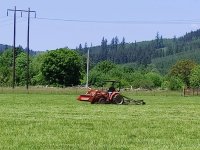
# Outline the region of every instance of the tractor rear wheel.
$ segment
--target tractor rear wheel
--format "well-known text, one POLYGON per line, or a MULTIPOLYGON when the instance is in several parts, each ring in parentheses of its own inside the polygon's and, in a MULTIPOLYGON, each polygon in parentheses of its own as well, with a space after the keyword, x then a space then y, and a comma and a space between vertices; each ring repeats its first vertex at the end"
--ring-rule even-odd
POLYGON ((122 95, 118 94, 114 95, 113 99, 113 103, 118 104, 123 104, 124 103, 124 99, 122 95))
POLYGON ((102 97, 100 97, 98 101, 99 104, 106 104, 107 103, 106 98, 102 97))

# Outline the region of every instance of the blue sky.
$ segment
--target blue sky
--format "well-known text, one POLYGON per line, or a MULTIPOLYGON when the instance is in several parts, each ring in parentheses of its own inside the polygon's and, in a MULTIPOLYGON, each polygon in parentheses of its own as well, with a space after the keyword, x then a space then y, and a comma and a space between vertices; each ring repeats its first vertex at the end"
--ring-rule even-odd
MULTIPOLYGON (((100 45, 103 35, 110 42, 113 37, 117 36, 121 40, 124 36, 127 42, 150 40, 154 39, 157 32, 165 38, 171 38, 175 35, 176 37, 183 35, 187 32, 200 28, 200 11, 199 13, 200 0, 122 0, 83 0, 85 1, 77 0, 4 0, 0 0, 0 44, 6 44, 13 45, 13 13, 9 11, 9 15, 7 18, 7 9, 14 9, 14 5, 19 9, 29 9, 36 11, 38 18, 61 19, 70 20, 79 20, 83 21, 87 20, 92 21, 97 21, 96 23, 86 22, 76 22, 48 20, 37 19, 31 18, 30 31, 30 48, 34 50, 50 50, 63 47, 75 48, 77 45, 86 43, 96 45, 100 45), (98 21, 131 21, 128 23, 98 23, 98 21), (174 21, 177 23, 170 23, 174 21)), ((27 29, 27 14, 23 14, 22 18, 20 17, 20 13, 17 13, 17 29, 16 44, 26 47, 27 29)))

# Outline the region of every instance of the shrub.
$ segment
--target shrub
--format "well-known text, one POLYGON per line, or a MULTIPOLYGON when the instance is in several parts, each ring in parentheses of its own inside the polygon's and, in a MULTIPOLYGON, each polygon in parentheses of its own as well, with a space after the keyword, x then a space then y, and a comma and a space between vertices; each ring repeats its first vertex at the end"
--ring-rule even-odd
POLYGON ((169 89, 172 90, 177 90, 181 89, 184 85, 184 84, 180 78, 172 76, 169 81, 169 89))

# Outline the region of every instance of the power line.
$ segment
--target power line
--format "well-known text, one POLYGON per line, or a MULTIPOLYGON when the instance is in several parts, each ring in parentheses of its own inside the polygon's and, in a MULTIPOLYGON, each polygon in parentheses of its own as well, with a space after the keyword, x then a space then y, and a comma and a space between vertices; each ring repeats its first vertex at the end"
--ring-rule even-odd
MULTIPOLYGON (((190 19, 186 20, 182 19, 170 20, 152 20, 148 21, 142 20, 123 20, 125 21, 119 20, 115 20, 111 21, 105 20, 88 20, 76 19, 72 19, 56 18, 40 17, 35 17, 37 16, 33 17, 39 20, 57 21, 67 22, 71 22, 86 23, 90 23, 107 24, 189 24, 193 23, 200 24, 200 19, 190 19)), ((19 11, 23 11, 28 12, 27 10, 16 10, 19 11)), ((6 17, 4 16, 2 17, 0 17, 0 19, 4 19, 6 17)))
POLYGON ((132 21, 134 20, 122 21, 117 20, 113 21, 99 20, 89 20, 73 19, 69 19, 53 18, 38 17, 35 19, 42 20, 55 21, 70 22, 87 23, 91 23, 112 24, 189 24, 193 23, 200 24, 200 19, 183 20, 156 20, 158 21, 154 20, 150 21, 138 20, 132 21))

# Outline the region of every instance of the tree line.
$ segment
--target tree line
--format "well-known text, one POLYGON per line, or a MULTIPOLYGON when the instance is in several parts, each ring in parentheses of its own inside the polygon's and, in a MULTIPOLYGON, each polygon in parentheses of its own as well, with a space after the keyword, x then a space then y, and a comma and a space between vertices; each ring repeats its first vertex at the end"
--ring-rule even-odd
MULTIPOLYGON (((36 55, 31 55, 30 58, 29 72, 30 76, 29 81, 30 85, 42 85, 63 86, 67 86, 76 85, 80 84, 80 80, 82 77, 83 68, 82 57, 76 52, 72 50, 66 49, 64 49, 60 48, 62 49, 53 50, 41 53, 39 53, 36 55)), ((3 86, 11 86, 13 81, 13 54, 12 49, 6 49, 5 51, 0 54, 0 85, 3 86)), ((15 68, 16 72, 15 85, 18 86, 22 86, 26 85, 27 77, 27 56, 26 51, 24 51, 21 47, 17 47, 19 48, 16 48, 16 66, 15 68)))
POLYGON ((109 61, 103 61, 99 63, 91 70, 90 74, 89 83, 92 85, 101 86, 103 81, 109 79, 113 79, 121 81, 123 86, 126 87, 138 88, 151 89, 158 88, 165 89, 178 90, 183 88, 184 87, 195 87, 195 88, 200 86, 200 65, 195 62, 191 60, 182 60, 177 62, 171 67, 166 75, 161 75, 157 69, 154 65, 143 66, 135 64, 118 65, 113 63, 109 61))
MULTIPOLYGON (((200 30, 196 30, 198 31, 193 31, 189 33, 186 33, 185 35, 178 38, 175 36, 171 39, 163 38, 158 32, 156 35, 154 40, 148 41, 128 43, 126 42, 124 36, 120 42, 119 38, 117 36, 112 38, 110 42, 104 37, 102 38, 100 46, 96 46, 90 47, 90 57, 92 64, 96 64, 101 61, 108 60, 112 62, 117 64, 134 63, 147 66, 149 64, 153 64, 160 59, 162 63, 163 58, 177 57, 176 61, 177 60, 179 60, 181 54, 184 53, 185 55, 190 54, 191 58, 190 57, 186 57, 186 59, 190 59, 194 60, 190 53, 193 53, 193 51, 199 52, 198 55, 200 55, 200 30)), ((86 54, 88 47, 86 42, 84 46, 80 45, 75 49, 82 54, 86 54)), ((162 72, 160 73, 165 74, 169 68, 168 66, 171 66, 170 61, 165 65, 168 67, 163 66, 161 66, 165 68, 157 68, 162 72)), ((158 65, 157 67, 162 67, 158 65)), ((158 64, 157 62, 156 65, 158 64)))
MULTIPOLYGON (((124 38, 120 41, 117 36, 113 38, 109 44, 107 39, 103 37, 101 42, 101 46, 95 46, 90 48, 90 57, 91 61, 89 81, 90 85, 100 86, 103 80, 112 79, 120 80, 124 87, 129 86, 136 88, 142 87, 143 88, 163 88, 178 89, 184 85, 190 87, 194 87, 199 86, 199 68, 198 64, 200 59, 200 30, 195 31, 187 34, 179 38, 174 37, 173 39, 165 39, 157 33, 154 40, 141 42, 127 43, 124 38), (173 66, 182 61, 187 61, 184 63, 180 63, 181 69, 175 69, 178 65, 174 68, 173 66), (185 68, 183 67, 188 65, 189 69, 185 68), (180 74, 186 71, 186 74, 180 74)), ((86 54, 88 49, 87 42, 83 48, 81 44, 76 50, 72 50, 64 48, 37 53, 31 53, 30 62, 30 78, 29 80, 31 86, 40 85, 63 86, 61 87, 76 85, 85 84, 86 74, 86 54)), ((0 52, 0 86, 12 86, 12 76, 13 56, 11 47, 7 47, 7 49, 0 52)), ((27 68, 26 51, 21 47, 16 48, 16 77, 15 84, 18 86, 23 86, 26 84, 27 68)))
MULTIPOLYGON (((98 63, 90 70, 89 77, 89 86, 102 86, 102 82, 109 79, 121 81, 123 87, 142 88, 148 89, 159 88, 165 89, 166 88, 174 90, 180 89, 184 86, 191 87, 200 87, 200 65, 192 60, 183 60, 179 61, 169 69, 167 75, 162 75, 158 70, 153 64, 144 65, 140 65, 136 63, 122 64, 119 65, 108 60, 105 60, 98 63)), ((86 58, 82 55, 80 55, 77 51, 66 49, 61 48, 61 49, 52 50, 35 55, 31 55, 30 62, 30 77, 29 81, 31 86, 42 85, 46 85, 64 87, 81 84, 85 85, 86 79, 86 58)), ((12 73, 13 60, 12 49, 8 49, 0 54, 0 86, 12 86, 12 73)), ((16 80, 15 82, 16 86, 25 86, 27 77, 27 54, 23 49, 17 48, 16 51, 16 80)))

